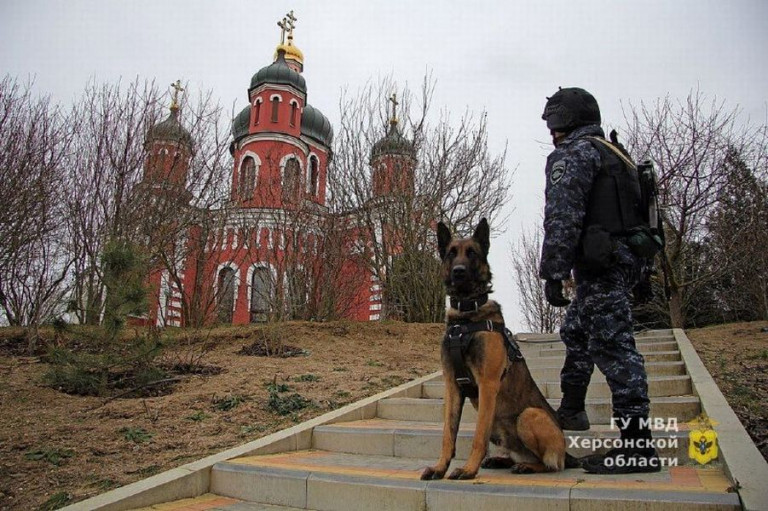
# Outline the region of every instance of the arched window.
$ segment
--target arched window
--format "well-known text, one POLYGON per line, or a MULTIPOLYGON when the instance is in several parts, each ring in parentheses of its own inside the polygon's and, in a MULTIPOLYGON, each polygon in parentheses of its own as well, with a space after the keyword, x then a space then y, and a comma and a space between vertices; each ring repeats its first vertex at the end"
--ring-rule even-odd
POLYGON ((254 114, 254 125, 258 125, 260 120, 260 115, 261 107, 262 103, 261 98, 258 98, 254 106, 255 111, 254 114))
POLYGON ((232 323, 235 300, 235 277, 236 273, 234 269, 228 266, 221 269, 218 275, 217 298, 217 313, 219 322, 227 324, 232 323))
POLYGON ((270 312, 271 288, 271 277, 269 269, 265 267, 258 267, 253 269, 251 280, 250 323, 269 321, 268 314, 270 312))
POLYGON ((296 121, 298 105, 296 101, 294 100, 295 101, 291 101, 290 126, 294 127, 295 125, 296 127, 296 121))
POLYGON ((248 156, 243 159, 240 170, 240 174, 239 195, 241 200, 251 199, 253 197, 256 181, 256 165, 254 159, 248 156))
POLYGON ((283 179, 283 199, 287 201, 298 200, 300 193, 301 169, 298 160, 295 158, 291 158, 286 161, 283 179))
POLYGON ((308 188, 308 192, 312 197, 316 197, 318 192, 319 168, 319 162, 317 156, 311 156, 309 162, 308 188))
POLYGON ((271 118, 271 122, 276 123, 278 122, 278 109, 280 101, 280 97, 276 95, 271 98, 272 107, 271 118))

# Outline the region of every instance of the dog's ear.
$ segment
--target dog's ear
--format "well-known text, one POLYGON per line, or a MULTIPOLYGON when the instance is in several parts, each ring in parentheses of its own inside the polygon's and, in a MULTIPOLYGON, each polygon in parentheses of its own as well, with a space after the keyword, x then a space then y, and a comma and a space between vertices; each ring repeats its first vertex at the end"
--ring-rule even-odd
POLYGON ((437 229, 438 249, 441 259, 444 259, 446 254, 447 248, 451 241, 452 237, 451 231, 449 229, 442 221, 437 224, 437 229))
POLYGON ((487 218, 483 218, 478 225, 473 235, 473 239, 477 241, 481 248, 484 256, 488 255, 490 245, 489 236, 489 225, 486 219, 487 218))

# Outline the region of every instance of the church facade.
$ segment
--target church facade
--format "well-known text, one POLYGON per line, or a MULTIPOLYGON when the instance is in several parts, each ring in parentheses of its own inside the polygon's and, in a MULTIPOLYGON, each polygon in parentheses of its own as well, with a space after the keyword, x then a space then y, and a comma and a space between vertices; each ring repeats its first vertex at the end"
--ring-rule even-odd
MULTIPOLYGON (((230 206, 226 210, 199 212, 204 221, 194 226, 177 242, 178 272, 158 266, 149 276, 150 310, 144 322, 161 326, 187 326, 192 308, 204 311, 203 323, 246 324, 277 319, 311 319, 332 316, 359 321, 375 321, 383 318, 382 286, 372 265, 373 239, 352 215, 328 212, 328 168, 332 161, 333 129, 325 114, 308 103, 303 54, 292 42, 296 19, 291 12, 278 24, 283 32, 272 62, 254 73, 247 89, 248 104, 232 121, 230 151, 233 161, 230 186, 230 206)), ((143 186, 176 191, 181 200, 189 202, 189 193, 183 188, 194 142, 182 123, 175 95, 168 118, 149 130, 143 186)), ((412 144, 399 133, 394 107, 387 134, 370 149, 372 200, 394 193, 413 193, 413 169, 416 162, 412 144)), ((391 226, 377 225, 379 231, 389 231, 391 226)))

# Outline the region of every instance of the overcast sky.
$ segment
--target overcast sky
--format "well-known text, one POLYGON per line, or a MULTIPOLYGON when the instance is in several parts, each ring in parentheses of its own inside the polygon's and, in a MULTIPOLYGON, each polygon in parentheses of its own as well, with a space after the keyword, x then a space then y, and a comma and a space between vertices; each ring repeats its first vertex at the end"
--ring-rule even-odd
POLYGON ((416 90, 428 70, 437 81, 435 105, 460 115, 466 110, 487 111, 491 149, 498 152, 508 143, 508 166, 516 169, 509 207, 512 212, 506 233, 493 241, 491 251, 497 300, 501 302, 514 331, 522 329, 511 270, 510 247, 521 230, 539 222, 543 204, 543 166, 549 149, 547 129, 540 117, 546 97, 562 86, 581 86, 594 94, 601 107, 605 128, 623 125, 622 106, 667 96, 683 99, 692 88, 742 110, 742 120, 760 124, 766 122, 768 94, 768 0, 567 1, 561 0, 507 1, 296 0, 291 2, 249 0, 123 0, 0 0, 0 74, 35 79, 36 89, 65 104, 80 94, 89 78, 101 83, 152 77, 164 86, 179 78, 192 89, 213 91, 228 110, 235 103, 235 112, 247 105, 247 90, 252 74, 271 62, 280 33, 276 23, 291 9, 297 18, 294 43, 304 52, 309 102, 337 124, 340 89, 356 90, 368 80, 389 75, 416 90))

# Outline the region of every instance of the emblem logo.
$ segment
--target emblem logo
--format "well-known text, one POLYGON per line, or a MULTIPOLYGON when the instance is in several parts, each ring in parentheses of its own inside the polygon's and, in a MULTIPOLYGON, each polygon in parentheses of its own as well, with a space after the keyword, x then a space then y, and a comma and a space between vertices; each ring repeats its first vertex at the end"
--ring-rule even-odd
POLYGON ((559 160, 553 164, 550 175, 550 181, 553 185, 560 181, 565 173, 566 169, 566 160, 559 160))
POLYGON ((716 423, 703 413, 688 423, 692 428, 689 433, 689 440, 688 453, 690 458, 702 465, 706 464, 713 460, 718 458, 718 452, 717 435, 713 428, 716 423))

